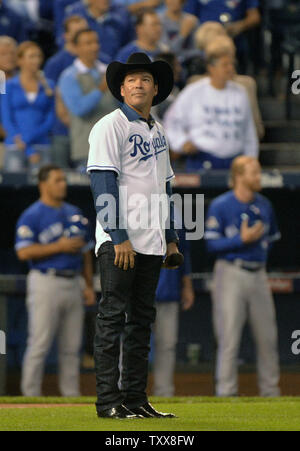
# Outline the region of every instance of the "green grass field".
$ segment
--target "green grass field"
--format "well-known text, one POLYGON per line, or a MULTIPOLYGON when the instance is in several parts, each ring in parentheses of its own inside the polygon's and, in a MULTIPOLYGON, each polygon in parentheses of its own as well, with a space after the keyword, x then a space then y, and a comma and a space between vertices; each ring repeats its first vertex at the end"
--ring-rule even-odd
POLYGON ((241 431, 300 431, 300 398, 276 398, 272 399, 254 398, 219 398, 197 397, 164 399, 160 398, 151 398, 151 402, 158 410, 175 413, 178 417, 174 419, 163 419, 119 420, 98 419, 95 413, 94 398, 83 397, 79 398, 0 398, 0 431, 241 431), (22 404, 38 404, 38 406, 22 408, 22 404), (64 406, 64 404, 76 404, 73 406, 64 406), (47 407, 39 406, 47 403, 47 407))

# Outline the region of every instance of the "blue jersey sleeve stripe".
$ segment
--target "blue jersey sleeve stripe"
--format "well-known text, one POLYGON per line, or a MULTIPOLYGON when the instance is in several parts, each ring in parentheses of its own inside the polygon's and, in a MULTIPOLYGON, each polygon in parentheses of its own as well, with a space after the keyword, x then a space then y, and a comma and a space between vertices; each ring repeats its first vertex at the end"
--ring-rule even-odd
POLYGON ((104 166, 96 165, 92 165, 87 167, 87 172, 88 172, 92 170, 104 170, 111 169, 115 170, 119 175, 121 171, 116 167, 114 166, 104 166))
POLYGON ((172 174, 172 175, 166 178, 166 182, 167 181, 175 177, 175 174, 172 174))
POLYGON ((270 242, 276 241, 280 239, 281 239, 281 234, 282 233, 278 232, 277 233, 273 235, 268 237, 268 238, 270 242))
POLYGON ((207 239, 217 239, 222 237, 223 236, 219 233, 217 232, 209 231, 205 233, 204 237, 207 239))

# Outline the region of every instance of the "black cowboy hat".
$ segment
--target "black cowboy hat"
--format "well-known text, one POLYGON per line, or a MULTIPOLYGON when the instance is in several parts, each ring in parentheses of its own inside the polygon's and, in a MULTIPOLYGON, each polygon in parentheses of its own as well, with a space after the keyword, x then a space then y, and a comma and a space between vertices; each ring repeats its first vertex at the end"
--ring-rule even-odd
POLYGON ((123 97, 121 96, 120 89, 122 83, 127 73, 137 69, 141 69, 152 74, 156 83, 158 84, 158 94, 154 97, 152 105, 157 105, 166 99, 173 89, 174 81, 173 72, 169 64, 164 61, 159 61, 151 62, 150 58, 144 53, 132 53, 125 64, 115 61, 109 64, 106 74, 106 78, 109 89, 115 98, 121 102, 123 102, 123 97))

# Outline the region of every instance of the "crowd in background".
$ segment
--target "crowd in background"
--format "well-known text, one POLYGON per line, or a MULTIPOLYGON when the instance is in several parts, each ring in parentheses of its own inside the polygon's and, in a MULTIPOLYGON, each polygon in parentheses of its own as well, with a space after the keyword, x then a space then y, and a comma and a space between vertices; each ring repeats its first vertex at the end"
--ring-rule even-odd
MULTIPOLYGON (((271 20, 272 50, 282 33, 277 17, 284 5, 282 1, 236 0, 58 0, 0 0, 0 68, 6 75, 6 95, 0 96, 0 138, 3 142, 3 171, 14 172, 37 169, 45 163, 52 162, 63 167, 84 171, 88 150, 88 135, 95 122, 118 106, 108 91, 105 78, 106 65, 114 59, 125 63, 131 53, 144 51, 152 59, 164 59, 174 68, 175 88, 167 101, 152 113, 164 123, 171 146, 173 160, 184 155, 187 170, 228 168, 234 157, 240 154, 258 156, 258 143, 265 133, 258 105, 255 79, 246 74, 254 74, 264 67, 262 26, 271 20), (185 136, 173 125, 179 122, 184 129, 180 114, 189 92, 192 97, 191 111, 199 115, 199 103, 206 118, 202 125, 185 132, 185 136), (212 77, 215 81, 212 90, 205 80, 212 77), (235 99, 227 109, 227 97, 235 99), (225 141, 227 145, 225 151, 219 143, 225 141), (195 84, 194 88, 186 85, 195 84)), ((272 60, 274 70, 281 68, 280 57, 276 51, 272 60)))

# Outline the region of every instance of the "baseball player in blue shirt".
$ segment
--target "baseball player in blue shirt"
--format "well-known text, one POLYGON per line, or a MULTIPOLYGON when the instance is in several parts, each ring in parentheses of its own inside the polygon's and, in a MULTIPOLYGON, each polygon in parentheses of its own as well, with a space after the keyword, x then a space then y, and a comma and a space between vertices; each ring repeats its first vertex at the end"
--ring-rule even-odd
POLYGON ((238 394, 237 370, 237 360, 242 331, 248 315, 257 348, 258 383, 261 396, 270 397, 279 396, 279 363, 277 347, 277 331, 275 310, 266 272, 266 263, 270 247, 280 236, 272 206, 268 200, 258 193, 261 188, 261 168, 259 163, 254 157, 242 156, 234 160, 232 166, 232 178, 233 190, 218 197, 211 204, 207 215, 205 236, 208 251, 216 254, 217 258, 214 269, 212 292, 214 328, 218 347, 216 369, 216 395, 221 396, 234 396, 238 394))
POLYGON ((17 223, 15 249, 20 260, 29 262, 30 270, 27 281, 28 339, 23 365, 21 387, 24 396, 41 396, 42 379, 45 360, 55 335, 58 334, 59 360, 59 386, 62 396, 79 396, 79 376, 80 362, 79 353, 82 340, 83 312, 83 296, 88 306, 95 303, 91 249, 95 243, 89 238, 88 221, 82 214, 79 208, 64 202, 67 187, 64 172, 58 167, 51 164, 40 169, 39 176, 40 199, 24 211, 17 223), (85 289, 81 283, 81 273, 85 280, 85 289))

